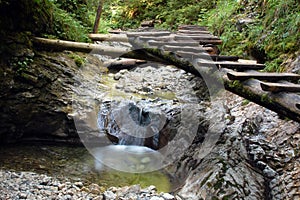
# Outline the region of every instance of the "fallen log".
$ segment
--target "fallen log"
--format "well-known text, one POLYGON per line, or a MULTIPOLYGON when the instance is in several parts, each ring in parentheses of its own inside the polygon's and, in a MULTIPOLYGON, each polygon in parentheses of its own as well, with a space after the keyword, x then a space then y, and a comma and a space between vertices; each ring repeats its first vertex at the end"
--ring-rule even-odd
POLYGON ((112 47, 96 44, 85 43, 79 42, 74 42, 61 40, 57 40, 34 37, 33 40, 34 45, 39 48, 51 50, 56 51, 61 51, 66 50, 82 52, 88 53, 99 54, 107 55, 112 56, 119 56, 128 52, 131 49, 125 48, 117 47, 112 47))
POLYGON ((91 40, 96 41, 108 41, 125 42, 129 42, 128 39, 127 35, 125 34, 89 34, 88 36, 91 40))

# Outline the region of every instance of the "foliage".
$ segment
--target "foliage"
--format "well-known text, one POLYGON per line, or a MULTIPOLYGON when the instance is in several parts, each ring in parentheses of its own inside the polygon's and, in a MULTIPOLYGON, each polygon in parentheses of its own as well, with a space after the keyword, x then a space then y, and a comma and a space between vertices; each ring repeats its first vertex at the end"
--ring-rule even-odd
POLYGON ((221 52, 232 55, 236 55, 248 58, 254 58, 261 62, 266 62, 267 67, 266 70, 271 71, 280 71, 284 70, 281 65, 285 58, 299 50, 300 40, 300 17, 299 2, 296 0, 272 0, 266 1, 262 0, 250 1, 240 1, 220 0, 215 9, 210 10, 205 14, 207 21, 203 21, 201 25, 208 25, 214 33, 220 36, 224 42, 221 48, 221 52), (237 29, 241 19, 251 19, 251 22, 243 25, 242 30, 237 29))

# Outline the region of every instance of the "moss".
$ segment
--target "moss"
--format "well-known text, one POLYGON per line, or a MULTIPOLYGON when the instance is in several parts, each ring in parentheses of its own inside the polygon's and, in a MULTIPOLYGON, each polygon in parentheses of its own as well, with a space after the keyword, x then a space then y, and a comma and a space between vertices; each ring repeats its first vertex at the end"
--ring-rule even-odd
POLYGON ((79 55, 74 53, 71 53, 67 55, 69 56, 69 57, 74 60, 75 64, 79 67, 82 67, 85 63, 85 58, 79 55))
POLYGON ((268 94, 265 94, 261 95, 261 101, 267 103, 272 103, 273 101, 269 98, 268 94))

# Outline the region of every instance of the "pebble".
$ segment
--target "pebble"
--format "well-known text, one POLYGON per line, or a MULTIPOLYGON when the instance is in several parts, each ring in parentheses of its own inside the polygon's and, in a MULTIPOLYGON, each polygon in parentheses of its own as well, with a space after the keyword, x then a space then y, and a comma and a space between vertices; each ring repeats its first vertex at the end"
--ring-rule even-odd
POLYGON ((32 200, 39 199, 59 199, 63 200, 80 199, 103 200, 103 199, 110 200, 120 199, 125 200, 177 200, 173 195, 166 193, 162 193, 158 194, 155 186, 150 186, 147 188, 142 188, 138 185, 129 186, 121 188, 116 187, 112 187, 103 192, 103 189, 99 185, 94 183, 86 186, 83 182, 78 181, 73 183, 68 181, 64 182, 59 182, 56 178, 41 174, 29 172, 15 172, 0 170, 0 189, 1 187, 0 199, 28 199, 32 200))

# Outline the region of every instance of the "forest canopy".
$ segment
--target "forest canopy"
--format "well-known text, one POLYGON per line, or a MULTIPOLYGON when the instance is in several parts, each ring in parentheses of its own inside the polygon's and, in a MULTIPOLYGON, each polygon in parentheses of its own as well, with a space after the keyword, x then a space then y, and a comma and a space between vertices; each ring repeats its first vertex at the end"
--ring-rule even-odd
MULTIPOLYGON (((223 54, 236 55, 246 58, 253 58, 263 62, 267 62, 268 70, 277 71, 283 70, 279 66, 288 58, 295 56, 295 52, 299 51, 300 42, 300 6, 298 0, 253 0, 251 1, 243 0, 128 0, 103 0, 104 4, 99 29, 99 33, 105 33, 111 29, 131 29, 139 27, 143 20, 151 20, 155 21, 155 28, 162 29, 174 30, 181 24, 195 24, 208 26, 211 32, 221 37, 223 44, 220 49, 223 54)), ((0 9, 1 21, 0 19, 1 32, 14 32, 27 31, 34 35, 52 38, 57 38, 76 41, 89 41, 87 34, 92 31, 98 5, 102 1, 96 0, 0 0, 0 9)))

